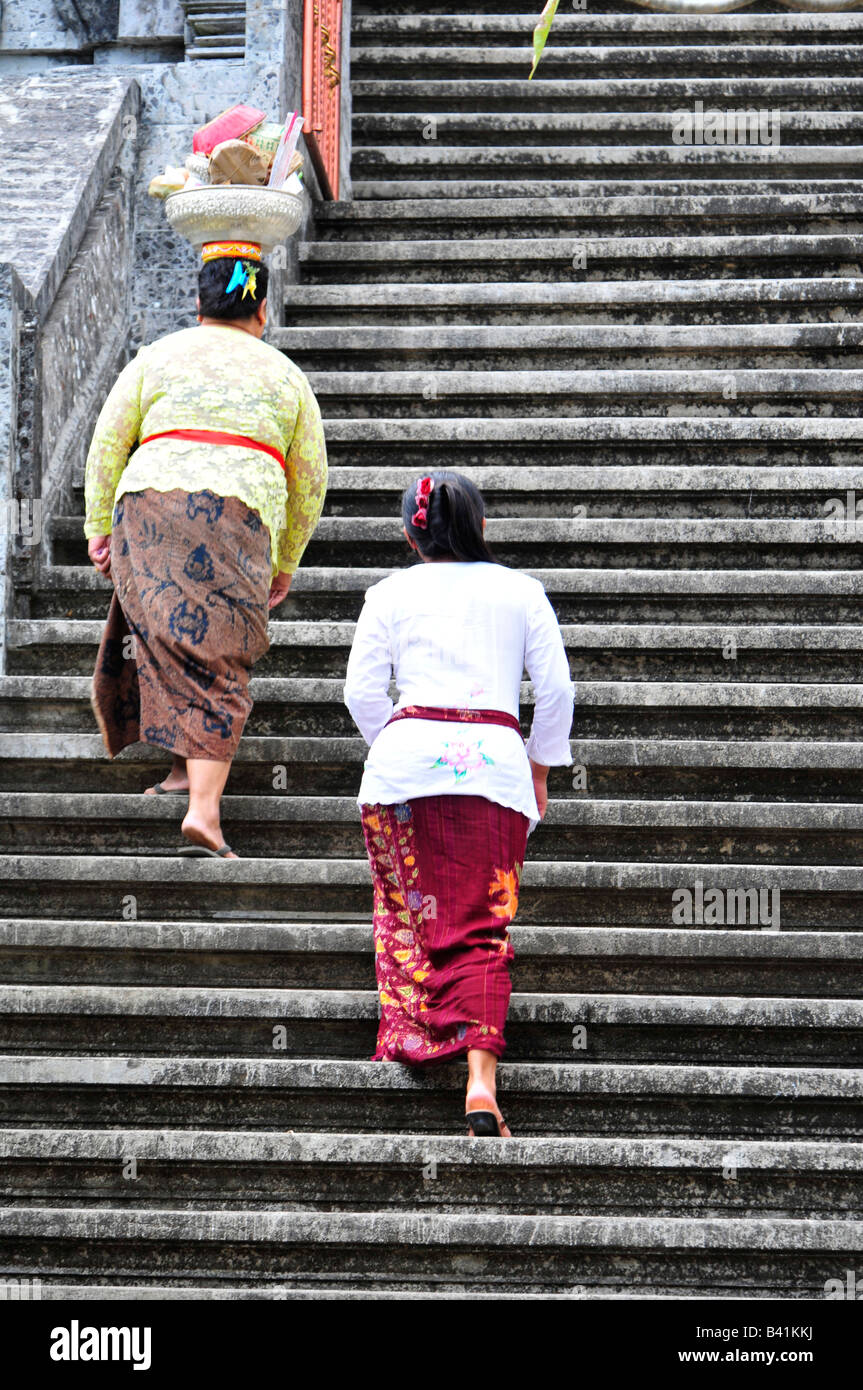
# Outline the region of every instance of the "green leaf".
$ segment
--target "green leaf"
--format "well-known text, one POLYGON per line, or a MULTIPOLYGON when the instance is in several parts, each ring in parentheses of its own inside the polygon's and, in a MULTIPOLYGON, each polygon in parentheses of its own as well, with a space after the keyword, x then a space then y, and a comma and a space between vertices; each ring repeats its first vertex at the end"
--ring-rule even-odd
POLYGON ((543 53, 558 6, 560 0, 548 0, 533 33, 534 62, 528 80, 532 79, 543 53))

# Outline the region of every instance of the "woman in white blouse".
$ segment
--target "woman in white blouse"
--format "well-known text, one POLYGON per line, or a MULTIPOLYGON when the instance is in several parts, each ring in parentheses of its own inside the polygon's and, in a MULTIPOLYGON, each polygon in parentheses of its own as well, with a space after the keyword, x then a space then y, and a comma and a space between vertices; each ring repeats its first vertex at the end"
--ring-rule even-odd
POLYGON ((485 517, 482 495, 465 476, 440 470, 409 486, 403 497, 403 532, 424 563, 397 571, 367 591, 348 663, 344 700, 370 748, 358 797, 375 890, 374 934, 381 1017, 375 1059, 420 1064, 468 1054, 466 1111, 469 1131, 475 1135, 510 1135, 496 1102, 495 1065, 502 1054, 513 952, 507 928, 515 913, 527 837, 546 812, 548 767, 569 764, 573 687, 558 623, 540 582, 496 562, 484 541, 485 517), (526 746, 518 725, 520 686, 525 668, 534 687, 534 718, 526 746), (395 707, 388 691, 393 675, 400 695, 395 707))

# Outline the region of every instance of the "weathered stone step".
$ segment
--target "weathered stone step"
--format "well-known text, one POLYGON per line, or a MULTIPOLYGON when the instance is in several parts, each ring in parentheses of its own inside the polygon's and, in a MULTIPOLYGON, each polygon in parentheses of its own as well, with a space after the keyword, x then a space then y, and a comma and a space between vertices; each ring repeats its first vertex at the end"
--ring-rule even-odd
MULTIPOLYGON (((542 520, 542 540, 550 546, 560 542, 577 545, 709 545, 718 547, 745 545, 802 547, 806 546, 841 547, 848 565, 854 566, 856 552, 851 548, 859 542, 858 521, 831 520, 823 515, 816 519, 714 517, 663 517, 561 516, 550 500, 548 516, 514 518, 489 516, 487 527, 488 541, 498 554, 508 548, 535 543, 537 519, 542 520)), ((322 517, 315 535, 319 542, 339 546, 369 542, 402 544, 400 517, 347 515, 322 517)), ((83 518, 58 516, 51 524, 55 540, 83 536, 83 518)), ((11 632, 13 644, 19 644, 27 629, 16 623, 11 632)), ((836 393, 852 392, 852 381, 836 387, 836 393)), ((317 640, 330 630, 316 623, 317 640)), ((550 374, 549 390, 562 374, 550 374)), ((445 382, 449 390, 458 390, 455 380, 445 382)), ((351 388, 359 393, 362 384, 354 380, 351 388)), ((863 373, 848 372, 844 376, 863 378, 863 373)))
MULTIPOLYGON (((40 1279, 40 1300, 45 1301, 73 1302, 90 1301, 146 1302, 163 1300, 178 1301, 300 1301, 319 1302, 322 1298, 328 1301, 498 1301, 498 1295, 483 1288, 467 1290, 463 1281, 449 1284, 438 1281, 419 1292, 414 1287, 375 1287, 367 1279, 355 1285, 327 1286, 311 1283, 299 1285, 254 1281, 241 1286, 223 1281, 216 1285, 204 1282, 191 1284, 172 1283, 126 1284, 65 1283, 40 1279)), ((625 1294, 599 1288, 577 1294, 580 1299, 600 1298, 604 1300, 648 1296, 652 1301, 658 1299, 699 1298, 698 1294, 651 1289, 649 1293, 625 1294)), ((571 1291, 534 1293, 512 1288, 506 1295, 507 1301, 569 1301, 574 1296, 571 1291)), ((770 1292, 753 1291, 745 1296, 749 1298, 773 1298, 770 1292)), ((742 1295, 728 1294, 736 1299, 742 1295)))
POLYGON ((863 385, 863 371, 825 368, 754 369, 730 367, 718 370, 604 369, 525 371, 505 369, 486 371, 428 369, 396 371, 309 371, 310 385, 330 414, 346 416, 374 406, 390 415, 422 413, 430 418, 451 414, 455 402, 463 414, 476 417, 491 414, 523 414, 528 403, 539 414, 559 416, 563 404, 578 402, 581 412, 630 414, 655 413, 682 404, 714 413, 717 402, 725 402, 729 413, 790 410, 814 414, 829 401, 831 413, 856 414, 863 385))
MULTIPOLYGON (((628 518, 543 516, 514 520, 489 518, 487 536, 499 562, 525 569, 557 564, 563 567, 630 568, 709 569, 802 568, 846 570, 860 568, 863 558, 858 542, 860 523, 822 519, 716 517, 628 518)), ((312 566, 356 565, 361 567, 396 566, 408 559, 409 553, 397 517, 330 517, 322 519, 305 555, 312 566)), ((86 544, 79 522, 60 519, 54 542, 55 561, 86 563, 86 544)), ((449 387, 457 391, 461 374, 452 372, 449 387)), ((564 374, 547 373, 552 389, 564 374)), ((352 389, 359 395, 361 386, 354 376, 352 389)), ((846 402, 851 408, 851 391, 846 402)))
MULTIPOLYGON (((565 647, 572 652, 623 650, 714 650, 726 644, 730 635, 739 649, 782 651, 816 650, 822 652, 863 650, 863 625, 736 625, 732 632, 727 625, 631 624, 561 624, 561 634, 565 647)), ((102 638, 102 623, 88 620, 12 620, 8 626, 10 647, 47 646, 96 647, 102 638)), ((271 648, 319 647, 341 652, 344 657, 352 642, 356 625, 349 623, 334 623, 272 621, 269 626, 271 648)), ((51 680, 50 694, 68 698, 89 697, 89 682, 72 677, 51 680)), ((0 698, 26 698, 29 693, 40 694, 27 677, 0 677, 0 698)))
POLYGON ((733 109, 739 108, 813 110, 859 110, 863 101, 863 77, 822 74, 799 76, 755 73, 744 76, 713 76, 696 73, 686 76, 550 78, 546 75, 527 84, 522 77, 387 77, 364 77, 352 79, 353 110, 358 113, 381 111, 427 113, 463 110, 557 113, 568 108, 580 111, 693 109, 693 102, 700 99, 706 108, 733 109))
MULTIPOLYGON (((578 680, 576 727, 580 739, 700 738, 709 734, 721 740, 761 739, 768 743, 780 730, 783 739, 853 740, 857 735, 863 685, 847 682, 734 680, 664 681, 641 680, 578 680)), ((260 677, 252 679, 251 693, 255 703, 246 729, 250 735, 348 737, 356 732, 343 700, 343 680, 326 677, 260 677)), ((525 720, 529 717, 533 694, 525 684, 520 700, 525 720)), ((0 734, 0 754, 16 747, 14 733, 0 734)), ((32 741, 38 736, 28 731, 20 737, 32 741)))
POLYGON ((587 175, 581 178, 559 173, 546 177, 454 179, 437 176, 407 179, 403 177, 358 179, 353 184, 354 200, 361 202, 380 200, 462 200, 473 198, 484 200, 499 198, 511 200, 514 215, 521 200, 551 199, 657 197, 686 200, 693 197, 786 196, 801 194, 814 198, 861 192, 861 178, 826 170, 818 175, 804 171, 795 176, 785 171, 774 179, 765 169, 755 185, 747 172, 716 175, 715 171, 708 171, 699 179, 684 169, 678 179, 671 176, 644 177, 636 171, 611 169, 607 175, 587 175))
POLYGON ((462 1139, 380 1135, 212 1131, 15 1129, 0 1131, 0 1155, 7 1163, 6 1204, 58 1204, 84 1207, 128 1200, 128 1179, 122 1175, 131 1158, 136 1159, 135 1201, 138 1208, 165 1206, 225 1207, 350 1210, 394 1210, 404 1205, 443 1212, 475 1210, 569 1214, 639 1215, 648 1203, 652 1215, 828 1217, 838 1209, 854 1220, 863 1208, 863 1182, 857 1145, 820 1141, 739 1141, 732 1145, 711 1140, 567 1138, 514 1139, 485 1150, 462 1139))
MULTIPOLYGON (((617 857, 660 862, 684 853, 694 861, 714 862, 723 855, 736 862, 781 863, 856 863, 863 852, 863 812, 855 805, 833 802, 710 801, 588 797, 576 793, 558 773, 552 777, 552 799, 542 827, 542 854, 549 860, 602 860, 608 852, 608 833, 612 830, 617 857)), ((0 827, 6 847, 20 854, 43 853, 172 854, 178 842, 178 825, 186 806, 185 799, 145 796, 140 793, 0 792, 0 827)), ((258 795, 229 795, 223 799, 222 821, 225 838, 244 855, 279 857, 289 843, 292 854, 341 858, 355 853, 360 843, 359 816, 354 796, 274 794, 263 785, 258 795)), ((47 718, 37 726, 44 732, 52 722, 47 718)))
MULTIPOLYGON (((762 75, 766 72, 780 76, 859 75, 863 66, 863 46, 836 43, 808 44, 781 41, 778 37, 764 43, 737 42, 680 44, 673 42, 644 44, 638 34, 638 44, 549 44, 537 75, 539 82, 566 77, 641 78, 648 76, 762 75)), ((527 79, 533 60, 529 28, 525 43, 518 45, 467 44, 456 46, 428 43, 401 46, 357 43, 351 44, 351 70, 355 80, 402 78, 421 69, 423 81, 475 75, 482 79, 527 79)))
MULTIPOLYGON (((0 1060, 0 1104, 9 1127, 55 1125, 74 1113, 77 1126, 194 1127, 392 1132, 445 1134, 463 1132, 464 1067, 444 1066, 425 1072, 371 1062, 281 1059, 116 1056, 44 1057, 3 1056, 0 1060)), ((499 1097, 515 1136, 590 1135, 615 1138, 674 1134, 678 1138, 752 1138, 853 1140, 863 1135, 863 1071, 843 1068, 503 1062, 499 1074, 499 1097)))
MULTIPOLYGON (((235 921, 122 920, 11 918, 0 921, 0 956, 4 979, 10 983, 59 983, 279 988, 329 988, 336 980, 343 989, 367 989, 375 983, 371 922, 279 921, 239 918, 235 921)), ((853 931, 775 932, 737 927, 730 929, 691 926, 682 928, 550 927, 523 925, 519 915, 510 930, 515 951, 514 980, 517 989, 682 994, 708 993, 791 997, 854 998, 863 979, 863 933, 853 931)))
MULTIPOLYGON (((333 325, 342 329, 380 323, 433 324, 436 332, 441 324, 501 324, 560 323, 611 324, 637 317, 644 324, 757 322, 836 322, 852 316, 863 299, 863 281, 846 277, 804 278, 799 279, 570 282, 554 285, 542 282, 362 285, 353 284, 291 285, 284 310, 289 326, 333 325)), ((366 225, 353 224, 365 234, 366 225)))
MULTIPOLYGON (((393 113, 385 110, 360 112, 353 117, 353 136, 362 169, 371 148, 460 148, 459 165, 481 149, 505 151, 519 165, 523 148, 530 145, 533 160, 539 148, 555 149, 556 163, 565 144, 572 151, 584 146, 639 148, 644 163, 655 153, 654 146, 711 149, 711 142, 678 147, 675 134, 680 128, 681 112, 672 110, 625 111, 612 108, 604 111, 522 112, 511 113, 474 111, 424 112, 420 109, 413 113, 393 113)), ((782 110, 774 105, 763 124, 762 145, 770 143, 772 130, 771 117, 780 122, 771 143, 774 153, 781 143, 782 149, 829 145, 842 148, 858 144, 863 122, 863 110, 782 110)), ((754 136, 745 148, 753 148, 759 136, 758 113, 754 108, 741 130, 744 136, 751 130, 754 136)), ((735 132, 731 140, 712 147, 714 151, 731 147, 735 132)), ((781 168, 786 161, 776 158, 773 168, 781 168)), ((740 119, 744 122, 746 108, 741 108, 740 119)), ((488 164, 478 160, 480 171, 488 164)))
MULTIPOLYGON (((629 465, 547 465, 489 464, 466 467, 465 472, 483 492, 491 511, 505 512, 506 519, 563 513, 570 505, 587 500, 591 511, 607 520, 621 514, 630 516, 642 497, 655 510, 640 513, 646 517, 698 516, 706 503, 725 509, 720 513, 730 518, 745 497, 746 516, 779 515, 784 499, 798 520, 805 519, 801 509, 817 497, 820 510, 812 515, 824 517, 824 500, 854 490, 863 483, 863 470, 854 462, 811 466, 802 460, 790 466, 776 461, 767 469, 761 464, 690 463, 681 458, 676 466, 648 461, 629 465)), ((416 469, 410 465, 395 466, 357 462, 349 467, 334 465, 329 467, 326 506, 327 515, 370 517, 378 513, 391 519, 399 510, 403 490, 417 479, 416 469)), ((323 573, 303 566, 292 581, 292 590, 322 586, 323 573)), ((79 516, 59 522, 61 534, 71 535, 83 513, 83 503, 79 516)), ((351 578, 352 570, 331 571, 343 581, 351 578)))
MULTIPOLYGON (((614 416, 539 418, 529 415, 478 420, 474 417, 393 419, 382 418, 330 419, 325 422, 329 443, 350 443, 353 448, 364 443, 378 447, 388 442, 397 443, 400 449, 439 438, 449 445, 468 443, 475 447, 482 441, 507 445, 506 460, 511 456, 513 443, 530 444, 536 449, 556 438, 568 443, 591 445, 632 441, 640 447, 652 443, 673 445, 686 444, 782 445, 796 449, 820 445, 859 443, 863 438, 863 417, 826 417, 820 418, 769 416, 736 418, 725 415, 709 417, 634 417, 624 420, 614 416)), ((856 453, 849 453, 847 463, 856 462, 856 453)))
MULTIPOLYGON (((110 1054, 114 1049, 144 1055, 267 1057, 363 1058, 374 1051, 379 1011, 376 990, 189 988, 184 986, 0 985, 0 1049, 7 1054, 110 1054)), ((860 1059, 863 1001, 710 996, 513 993, 507 1021, 508 1058, 514 1062, 568 1061, 574 1054, 583 1063, 632 1062, 812 1065, 852 1065, 860 1059)))
POLYGON ((859 1256, 863 1243, 863 1221, 825 1219, 565 1216, 501 1214, 287 1211, 278 1209, 190 1211, 133 1207, 127 1202, 115 1208, 10 1207, 0 1211, 0 1248, 4 1260, 30 1275, 75 1276, 84 1269, 97 1280, 141 1277, 188 1281, 219 1277, 258 1277, 264 1259, 268 1277, 294 1282, 336 1280, 348 1288, 359 1279, 373 1287, 414 1287, 457 1281, 462 1288, 493 1286, 500 1295, 512 1290, 573 1292, 573 1254, 577 1256, 578 1285, 652 1287, 658 1282, 704 1292, 766 1288, 785 1298, 822 1298, 826 1281, 859 1256))
POLYGON ((342 282, 347 274, 355 282, 389 283, 396 276, 401 283, 423 283, 444 280, 534 282, 681 279, 715 277, 717 264, 722 266, 728 278, 788 278, 822 276, 828 272, 840 278, 857 277, 861 258, 859 238, 852 235, 799 233, 792 236, 775 235, 693 236, 460 238, 359 241, 308 241, 299 246, 299 259, 306 282, 342 282))
MULTIPOLYGON (((717 739, 716 717, 711 718, 710 737, 693 722, 689 737, 585 737, 585 717, 579 712, 575 761, 587 770, 587 786, 591 795, 619 800, 674 800, 682 795, 701 800, 854 803, 863 795, 863 755, 851 720, 843 742, 827 741, 823 725, 816 726, 817 741, 789 737, 786 715, 782 720, 783 739, 772 739, 777 723, 758 729, 759 741, 739 737, 724 741, 717 739)), ((139 745, 109 763, 100 735, 52 730, 0 734, 0 787, 11 792, 137 794, 167 771, 167 756, 155 746, 139 745)), ((366 745, 360 737, 333 737, 330 726, 311 737, 244 735, 232 768, 229 790, 231 795, 267 796, 273 792, 275 775, 287 795, 306 795, 312 778, 317 794, 341 796, 358 790, 366 745)), ((583 797, 582 783, 572 784, 568 774, 555 771, 550 777, 553 798, 583 797)))
POLYGON ((365 240, 376 230, 382 238, 423 239, 452 237, 478 239, 524 238, 526 233, 549 239, 564 234, 589 238, 606 236, 611 232, 671 237, 701 227, 712 235, 734 236, 752 233, 786 236, 859 232, 859 194, 741 193, 737 196, 709 194, 685 197, 633 192, 612 196, 597 196, 596 192, 574 197, 569 189, 563 196, 474 197, 442 195, 434 199, 412 196, 411 184, 404 184, 401 199, 372 198, 331 206, 341 211, 318 214, 315 225, 316 239, 365 240))
MULTIPOLYGON (((530 571, 541 578, 561 622, 590 622, 669 621, 699 623, 706 620, 724 624, 789 623, 856 622, 859 616, 858 597, 863 591, 863 571, 855 569, 720 570, 655 570, 617 568, 530 571)), ((279 608, 284 620, 356 621, 366 588, 392 572, 390 568, 303 567, 298 571, 288 597, 279 608)), ((111 585, 83 561, 77 565, 43 567, 39 589, 28 604, 33 618, 75 617, 105 620, 111 585)), ((758 491, 753 491, 753 513, 758 514, 758 491)))
MULTIPOLYGON (((859 653, 863 648, 863 625, 809 624, 681 624, 669 623, 562 624, 562 632, 574 679, 697 680, 726 679, 730 669, 739 681, 854 681, 859 673, 859 653)), ((74 723, 61 719, 62 728, 91 728, 89 709, 89 682, 82 679, 92 672, 103 628, 100 621, 67 618, 11 621, 7 627, 10 676, 0 678, 0 728, 49 727, 63 702, 63 715, 73 714, 74 723), (56 681, 28 687, 29 673, 41 683, 56 671, 56 681), (81 679, 60 673, 79 672, 81 679)), ((354 632, 353 623, 271 622, 269 651, 256 666, 257 677, 343 677, 354 632)))
POLYGON ((444 181, 469 177, 472 170, 504 181, 532 176, 587 177, 594 171, 604 174, 628 170, 659 179, 666 175, 679 178, 689 170, 697 170, 705 180, 713 176, 758 180, 766 170, 775 178, 807 176, 859 178, 863 169, 863 146, 857 144, 805 143, 702 145, 667 143, 618 143, 461 146, 430 141, 412 145, 354 145, 352 164, 358 178, 401 179, 408 185, 413 181, 434 176, 444 181))
MULTIPOLYGON (((546 51, 548 56, 557 46, 601 38, 626 44, 637 38, 640 44, 692 41, 719 45, 724 42, 756 42, 790 38, 808 44, 847 42, 851 44, 863 42, 863 18, 854 12, 758 13, 692 13, 630 12, 568 13, 563 9, 556 15, 546 51)), ((355 15, 352 22, 352 40, 367 44, 380 39, 393 46, 401 44, 417 46, 453 38, 479 40, 486 43, 522 43, 536 22, 536 16, 526 4, 522 13, 493 14, 476 12, 422 14, 402 13, 355 15)))
POLYGON ((270 341, 316 375, 317 384, 335 370, 351 373, 366 371, 371 361, 378 373, 427 368, 437 372, 457 369, 472 373, 492 370, 545 371, 550 368, 584 371, 669 368, 682 371, 732 367, 767 369, 815 368, 819 370, 860 368, 863 323, 817 323, 705 325, 692 323, 669 325, 620 324, 467 326, 438 326, 430 337, 428 326, 354 326, 348 334, 344 326, 273 329, 270 341))
MULTIPOLYGON (((229 912, 272 912, 274 895, 284 913, 310 912, 326 916, 371 912, 371 886, 366 858, 248 858, 235 861, 193 860, 167 855, 9 855, 0 856, 0 912, 20 914, 23 899, 34 916, 98 916, 119 922, 132 911, 142 916, 217 917, 229 912)), ((860 912, 863 884, 856 866, 760 864, 527 860, 519 911, 526 924, 593 923, 673 925, 672 910, 688 911, 695 925, 700 911, 716 919, 706 925, 753 925, 774 930, 802 928, 846 929, 860 912), (720 894, 700 910, 697 883, 720 894), (734 894, 756 894, 740 902, 734 894), (685 889, 686 899, 672 896, 685 889)))

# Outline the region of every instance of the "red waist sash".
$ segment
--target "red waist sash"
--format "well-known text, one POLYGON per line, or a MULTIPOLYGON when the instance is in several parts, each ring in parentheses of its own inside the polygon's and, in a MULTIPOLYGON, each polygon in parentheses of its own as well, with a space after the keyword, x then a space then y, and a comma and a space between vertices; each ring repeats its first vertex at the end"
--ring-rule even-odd
POLYGON ((282 468, 285 469, 285 459, 276 447, 257 441, 250 437, 216 430, 202 429, 173 429, 150 435, 140 441, 142 445, 157 439, 168 438, 176 438, 194 442, 212 443, 227 445, 238 445, 243 447, 256 449, 267 453, 277 460, 282 468))
POLYGON ((512 728, 523 738, 518 720, 507 712, 490 709, 460 709, 420 706, 406 706, 392 714, 388 724, 404 718, 417 718, 438 721, 451 722, 493 724, 512 728))

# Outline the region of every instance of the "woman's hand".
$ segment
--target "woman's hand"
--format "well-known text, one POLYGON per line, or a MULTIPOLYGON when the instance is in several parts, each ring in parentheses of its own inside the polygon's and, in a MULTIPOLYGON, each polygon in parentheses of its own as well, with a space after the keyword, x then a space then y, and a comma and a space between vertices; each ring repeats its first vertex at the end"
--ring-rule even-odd
POLYGON ((88 555, 93 565, 101 574, 106 576, 110 575, 111 564, 110 539, 109 535, 91 537, 88 542, 88 555))
POLYGON ((544 818, 548 804, 547 778, 549 767, 536 763, 529 758, 531 768, 533 783, 540 819, 544 818))
POLYGON ((269 594, 268 603, 268 608, 271 610, 283 601, 289 591, 293 575, 280 572, 272 582, 269 594))

